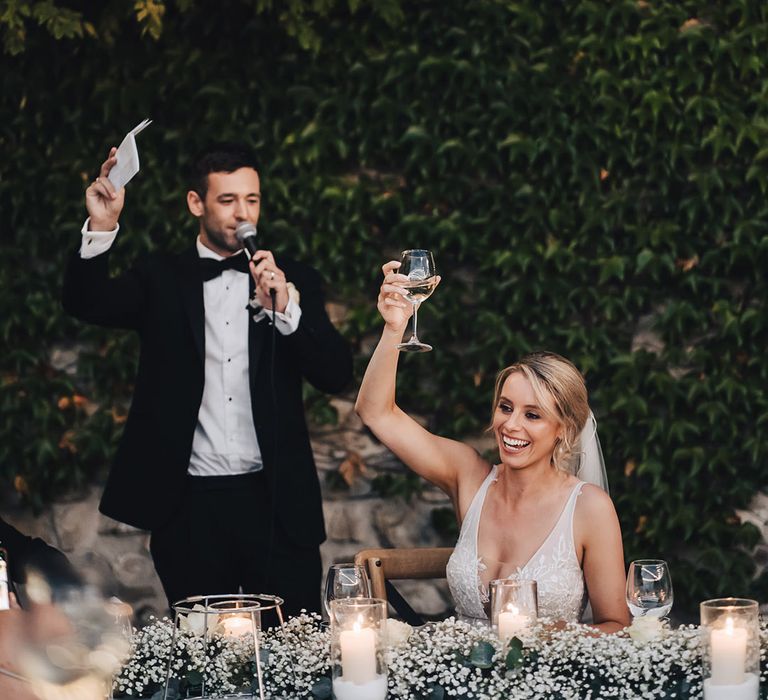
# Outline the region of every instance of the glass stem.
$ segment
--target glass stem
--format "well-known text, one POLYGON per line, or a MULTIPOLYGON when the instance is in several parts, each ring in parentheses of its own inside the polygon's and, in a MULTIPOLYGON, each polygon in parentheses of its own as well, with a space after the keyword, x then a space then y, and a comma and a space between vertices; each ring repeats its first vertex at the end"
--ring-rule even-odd
POLYGON ((412 334, 411 341, 415 342, 419 342, 417 335, 417 314, 420 303, 414 303, 413 320, 413 329, 412 334))

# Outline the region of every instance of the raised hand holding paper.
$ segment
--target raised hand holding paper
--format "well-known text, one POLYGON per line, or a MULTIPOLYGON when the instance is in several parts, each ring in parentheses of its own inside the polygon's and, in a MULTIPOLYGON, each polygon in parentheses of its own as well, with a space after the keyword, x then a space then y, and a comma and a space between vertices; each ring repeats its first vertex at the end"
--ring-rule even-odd
POLYGON ((134 129, 127 133, 117 150, 116 154, 117 162, 109 173, 108 178, 117 192, 123 187, 138 173, 140 168, 138 152, 136 144, 135 137, 153 121, 144 118, 134 129))

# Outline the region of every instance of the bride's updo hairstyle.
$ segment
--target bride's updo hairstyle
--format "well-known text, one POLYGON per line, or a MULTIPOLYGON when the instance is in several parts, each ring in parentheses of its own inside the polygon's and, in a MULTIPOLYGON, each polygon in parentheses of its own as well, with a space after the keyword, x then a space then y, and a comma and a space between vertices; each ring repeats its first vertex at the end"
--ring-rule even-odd
POLYGON ((538 404, 545 415, 557 421, 562 427, 562 437, 556 444, 552 457, 552 463, 555 468, 573 474, 572 462, 579 462, 573 458, 579 447, 579 439, 590 413, 586 388, 583 377, 577 368, 568 360, 558 354, 547 352, 536 352, 526 356, 516 363, 499 372, 496 382, 492 410, 496 411, 505 381, 511 374, 518 372, 524 375, 530 383, 538 404))

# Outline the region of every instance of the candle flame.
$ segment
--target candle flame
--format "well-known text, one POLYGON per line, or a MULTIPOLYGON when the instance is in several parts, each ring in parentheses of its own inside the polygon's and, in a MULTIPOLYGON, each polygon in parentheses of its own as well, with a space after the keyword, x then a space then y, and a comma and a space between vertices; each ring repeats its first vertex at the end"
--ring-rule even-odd
POLYGON ((734 636, 734 623, 733 619, 729 615, 725 622, 725 633, 730 636, 734 636))
POLYGON ((519 610, 515 605, 509 604, 508 603, 506 610, 506 611, 511 613, 515 615, 519 615, 519 610))
POLYGON ((358 616, 356 620, 353 625, 353 631, 358 632, 362 629, 363 625, 363 619, 362 615, 358 615, 358 616))

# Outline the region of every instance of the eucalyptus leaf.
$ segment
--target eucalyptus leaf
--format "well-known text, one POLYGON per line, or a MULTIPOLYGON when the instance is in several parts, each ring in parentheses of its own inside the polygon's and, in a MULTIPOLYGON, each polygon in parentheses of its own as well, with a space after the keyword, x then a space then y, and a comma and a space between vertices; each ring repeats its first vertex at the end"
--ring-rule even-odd
POLYGON ((475 643, 470 654, 470 662, 474 667, 484 669, 491 668, 493 664, 493 658, 495 654, 495 649, 488 641, 480 641, 475 643))

